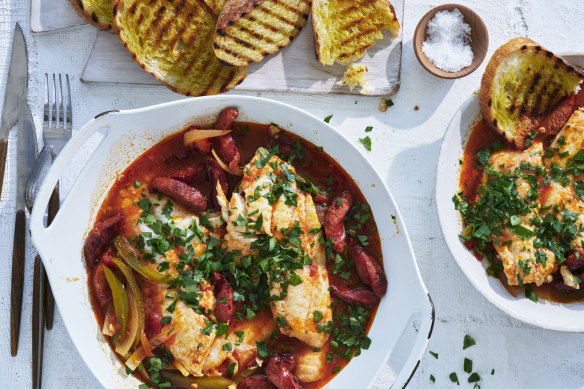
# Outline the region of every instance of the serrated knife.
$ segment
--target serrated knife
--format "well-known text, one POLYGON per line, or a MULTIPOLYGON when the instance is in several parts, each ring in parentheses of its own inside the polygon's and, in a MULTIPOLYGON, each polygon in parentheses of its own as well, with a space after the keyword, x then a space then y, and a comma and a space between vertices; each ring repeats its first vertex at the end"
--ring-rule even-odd
POLYGON ((10 130, 16 123, 18 116, 20 99, 25 96, 27 84, 28 68, 28 61, 25 40, 21 28, 17 22, 14 32, 11 53, 11 57, 7 80, 4 102, 0 124, 0 196, 1 196, 3 184, 8 146, 8 138, 10 130))

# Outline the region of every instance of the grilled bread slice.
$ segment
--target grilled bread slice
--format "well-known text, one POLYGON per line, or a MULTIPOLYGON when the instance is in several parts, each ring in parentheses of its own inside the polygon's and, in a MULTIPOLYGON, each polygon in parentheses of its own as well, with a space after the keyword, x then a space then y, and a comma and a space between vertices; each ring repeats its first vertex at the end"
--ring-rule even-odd
POLYGON ((102 30, 113 32, 116 32, 113 20, 113 7, 112 0, 70 0, 73 7, 84 20, 102 30))
POLYGON ((174 91, 189 96, 210 95, 225 92, 242 81, 247 73, 247 67, 232 67, 223 65, 216 57, 213 50, 213 39, 217 18, 213 11, 201 0, 183 0, 179 1, 157 0, 115 0, 114 9, 114 22, 119 31, 119 38, 137 63, 174 91))
POLYGON ((214 41, 214 48, 216 56, 225 63, 236 66, 243 66, 253 62, 259 62, 266 56, 276 52, 289 44, 307 22, 310 9, 311 0, 228 0, 219 16, 214 41))
POLYGON ((314 0, 312 4, 312 23, 315 45, 316 57, 322 64, 331 65, 335 62, 346 64, 362 57, 368 48, 374 45, 376 40, 383 37, 382 30, 389 29, 394 38, 397 37, 400 27, 392 4, 387 0, 314 0))
POLYGON ((216 15, 219 15, 225 4, 227 0, 204 0, 204 1, 213 11, 216 15))
MULTIPOLYGON (((517 148, 526 148, 526 138, 535 134, 533 130, 539 131, 541 126, 550 122, 550 115, 555 115, 554 110, 568 110, 567 114, 559 113, 567 120, 573 109, 568 103, 574 99, 570 96, 577 94, 583 76, 560 58, 528 38, 515 38, 498 48, 488 63, 481 81, 480 96, 481 111, 486 122, 496 131, 500 133, 517 148)), ((545 129, 550 135, 560 130, 563 122, 553 129, 545 129)))

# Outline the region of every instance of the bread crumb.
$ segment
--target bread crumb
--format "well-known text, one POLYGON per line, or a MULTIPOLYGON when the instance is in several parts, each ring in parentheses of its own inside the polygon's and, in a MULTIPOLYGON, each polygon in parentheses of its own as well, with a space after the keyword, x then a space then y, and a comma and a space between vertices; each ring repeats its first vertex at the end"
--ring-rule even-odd
POLYGON ((415 105, 417 106, 414 106, 414 110, 417 111, 419 110, 419 106, 415 105))
POLYGON ((369 84, 366 78, 366 75, 368 71, 366 65, 361 64, 357 64, 351 63, 347 68, 341 80, 337 82, 337 85, 342 86, 347 85, 352 92, 356 86, 361 86, 360 94, 367 95, 371 90, 369 84))
POLYGON ((386 100, 384 98, 380 99, 380 100, 378 108, 379 112, 386 112, 388 107, 387 108, 386 100))

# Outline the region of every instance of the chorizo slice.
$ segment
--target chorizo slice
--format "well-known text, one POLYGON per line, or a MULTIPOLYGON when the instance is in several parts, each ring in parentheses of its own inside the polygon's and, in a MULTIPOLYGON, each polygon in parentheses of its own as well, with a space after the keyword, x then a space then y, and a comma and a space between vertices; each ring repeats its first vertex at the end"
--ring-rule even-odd
POLYGON ((99 264, 95 269, 93 275, 93 289, 96 297, 99 303, 102 308, 106 306, 107 302, 111 300, 111 291, 107 282, 103 268, 104 264, 99 264))
POLYGON ((237 385, 237 389, 274 389, 276 388, 266 376, 252 376, 246 378, 237 385))
POLYGON ((218 321, 229 322, 232 318, 235 312, 234 295, 232 286, 224 276, 217 272, 213 272, 213 278, 215 282, 215 292, 217 301, 214 308, 214 314, 218 321))
POLYGON ((379 301, 379 297, 369 289, 365 288, 359 288, 351 290, 342 290, 335 286, 331 285, 334 294, 341 299, 353 303, 358 303, 363 305, 367 307, 374 307, 379 301))
POLYGON ((577 250, 573 252, 566 258, 565 265, 572 271, 576 270, 580 268, 584 267, 584 252, 580 250, 577 250))
POLYGON ((217 202, 217 183, 219 183, 224 194, 227 195, 229 186, 228 179, 227 175, 216 160, 208 157, 207 162, 207 173, 209 178, 211 182, 211 186, 212 190, 211 200, 215 207, 219 208, 219 204, 217 202))
POLYGON ((297 378, 288 367, 295 367, 295 363, 292 356, 284 356, 277 354, 271 356, 266 366, 265 371, 267 378, 279 389, 301 389, 302 386, 297 378))
POLYGON ((572 95, 564 98, 555 108, 542 119, 541 123, 541 127, 545 128, 545 133, 550 135, 554 135, 558 133, 563 127, 569 119, 573 112, 575 108, 576 102, 576 96, 572 95))
POLYGON ((151 187, 156 190, 166 195, 189 210, 198 213, 205 211, 208 205, 207 201, 201 192, 194 188, 180 181, 167 177, 156 177, 151 182, 151 187))
POLYGON ((170 174, 168 177, 182 182, 188 185, 194 186, 200 184, 205 180, 206 176, 206 167, 204 163, 200 163, 195 166, 187 167, 176 171, 170 174))
POLYGON ((212 147, 212 143, 210 138, 206 138, 204 139, 199 139, 194 141, 193 144, 197 150, 198 149, 201 153, 206 154, 210 154, 211 152, 212 147))
POLYGON ((369 255, 361 245, 356 245, 352 247, 352 256, 359 276, 364 283, 370 287, 377 296, 381 298, 386 294, 387 288, 387 279, 383 268, 380 263, 369 255))
MULTIPOLYGON (((239 151, 231 134, 228 134, 215 138, 218 151, 220 157, 223 162, 228 165, 230 170, 234 172, 239 169, 240 157, 239 151)), ((215 126, 216 130, 230 130, 233 122, 239 115, 238 109, 233 108, 227 108, 218 115, 215 126)))
POLYGON ((118 212, 114 215, 100 222, 96 223, 86 240, 84 247, 84 253, 87 261, 93 266, 97 265, 99 263, 101 256, 106 250, 111 243, 114 237, 119 234, 123 218, 122 214, 118 212))
POLYGON ((346 243, 346 236, 344 223, 344 219, 352 204, 352 196, 350 192, 346 191, 341 193, 338 197, 333 199, 327 211, 324 224, 325 228, 325 235, 328 240, 332 240, 332 248, 337 252, 341 252, 344 250, 346 243))

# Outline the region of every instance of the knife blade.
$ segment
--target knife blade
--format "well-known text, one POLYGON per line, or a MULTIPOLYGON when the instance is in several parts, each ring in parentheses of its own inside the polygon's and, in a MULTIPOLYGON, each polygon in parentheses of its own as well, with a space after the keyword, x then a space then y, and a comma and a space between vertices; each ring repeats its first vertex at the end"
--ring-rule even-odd
POLYGON ((31 112, 25 99, 22 96, 19 101, 18 128, 17 155, 17 189, 15 227, 13 245, 12 273, 11 288, 10 330, 11 338, 11 352, 12 356, 16 356, 18 351, 18 345, 21 319, 24 276, 26 227, 25 204, 24 196, 28 179, 35 165, 37 149, 36 135, 31 112))
POLYGON ((28 70, 28 60, 27 56, 26 45, 22 31, 17 22, 15 29, 12 44, 11 57, 8 74, 3 109, 0 124, 0 197, 1 195, 4 177, 6 158, 8 146, 8 137, 10 130, 16 123, 18 116, 18 107, 20 98, 25 96, 27 84, 28 70))

